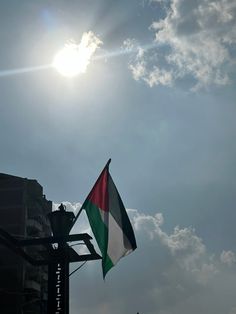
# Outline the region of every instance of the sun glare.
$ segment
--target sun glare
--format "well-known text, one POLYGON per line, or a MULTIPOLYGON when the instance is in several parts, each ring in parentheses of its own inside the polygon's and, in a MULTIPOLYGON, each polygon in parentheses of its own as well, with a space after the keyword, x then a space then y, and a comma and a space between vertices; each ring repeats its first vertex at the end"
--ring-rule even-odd
POLYGON ((78 46, 73 44, 67 44, 64 48, 57 53, 54 59, 53 64, 53 65, 59 73, 65 76, 72 77, 85 72, 88 64, 88 59, 87 61, 86 55, 81 55, 81 53, 79 53, 78 46))
POLYGON ((64 76, 71 77, 81 74, 86 72, 87 68, 91 61, 91 59, 94 54, 96 50, 102 43, 100 39, 93 34, 95 33, 91 32, 84 33, 81 40, 80 44, 76 44, 75 42, 68 42, 55 56, 52 65, 58 72, 64 76))

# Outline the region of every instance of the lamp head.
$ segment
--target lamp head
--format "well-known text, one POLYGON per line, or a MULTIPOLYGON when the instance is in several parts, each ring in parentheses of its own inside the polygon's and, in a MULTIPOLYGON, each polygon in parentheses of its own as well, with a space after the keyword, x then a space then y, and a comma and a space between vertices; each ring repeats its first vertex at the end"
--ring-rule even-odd
POLYGON ((50 222, 53 235, 53 236, 60 237, 66 236, 70 234, 69 233, 73 225, 73 223, 75 216, 73 212, 69 211, 68 212, 64 209, 66 209, 66 206, 62 204, 59 206, 59 210, 54 211, 48 214, 48 217, 50 222))

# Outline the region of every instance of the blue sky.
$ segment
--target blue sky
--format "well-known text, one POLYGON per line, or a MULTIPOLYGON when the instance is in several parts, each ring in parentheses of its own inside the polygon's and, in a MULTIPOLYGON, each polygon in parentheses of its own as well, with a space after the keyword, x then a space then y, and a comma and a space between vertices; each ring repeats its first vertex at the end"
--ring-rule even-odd
MULTIPOLYGON (((136 233, 138 245, 137 251, 123 260, 108 274, 107 281, 103 282, 99 263, 87 266, 71 279, 71 313, 121 313, 176 314, 181 313, 236 314, 236 303, 232 290, 236 283, 235 270, 236 255, 235 232, 235 159, 236 155, 235 132, 235 92, 236 4, 230 0, 208 1, 204 0, 96 1, 63 0, 53 1, 12 1, 2 1, 0 16, 1 55, 0 62, 0 73, 1 113, 0 118, 1 172, 36 179, 40 182, 47 197, 56 203, 66 201, 70 209, 83 201, 107 160, 112 157, 111 173, 131 217, 136 233), (55 54, 70 38, 79 43, 83 34, 91 30, 103 43, 84 74, 71 78, 64 77, 52 68, 38 70, 34 67, 49 65, 55 54), (20 69, 25 69, 25 73, 17 73, 20 69)), ((77 231, 87 228, 85 219, 81 218, 77 231)))

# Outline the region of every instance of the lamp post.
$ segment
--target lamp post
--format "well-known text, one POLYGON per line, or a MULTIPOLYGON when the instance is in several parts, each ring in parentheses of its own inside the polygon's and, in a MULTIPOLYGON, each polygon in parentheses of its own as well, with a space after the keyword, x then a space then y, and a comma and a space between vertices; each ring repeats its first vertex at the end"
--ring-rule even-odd
POLYGON ((51 226, 53 236, 49 237, 19 240, 12 236, 4 230, 0 228, 0 243, 24 259, 31 264, 35 266, 48 265, 48 314, 69 314, 69 263, 74 262, 78 262, 101 259, 101 255, 97 254, 91 242, 90 242, 92 238, 86 233, 68 235, 74 223, 74 213, 65 211, 65 207, 62 203, 58 210, 51 213, 48 216, 51 226), (90 254, 79 254, 66 243, 75 241, 81 241, 87 248, 90 254), (36 258, 29 255, 23 248, 30 246, 44 246, 45 251, 41 251, 41 258, 36 258))
POLYGON ((73 221, 75 217, 73 212, 65 212, 65 207, 62 203, 59 207, 59 210, 49 213, 48 216, 51 226, 53 236, 59 238, 58 245, 55 253, 56 257, 56 260, 49 264, 48 283, 48 313, 63 314, 69 314, 69 265, 68 246, 65 237, 68 236, 71 229, 73 225, 73 221))

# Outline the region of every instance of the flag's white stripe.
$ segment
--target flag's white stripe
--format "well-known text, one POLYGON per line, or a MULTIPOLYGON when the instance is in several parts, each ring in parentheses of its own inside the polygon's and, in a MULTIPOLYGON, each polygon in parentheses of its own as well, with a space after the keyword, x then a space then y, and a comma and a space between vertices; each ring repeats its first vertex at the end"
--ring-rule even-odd
MULTIPOLYGON (((124 247, 124 239, 125 235, 124 235, 123 231, 117 223, 111 214, 109 212, 109 223, 108 242, 108 249, 107 253, 114 265, 119 261, 119 259, 125 255, 127 255, 130 250, 124 247)), ((126 243, 128 243, 127 240, 126 243)))
MULTIPOLYGON (((107 253, 111 260, 114 266, 117 262, 118 262, 120 258, 128 254, 133 251, 133 250, 130 244, 130 248, 126 248, 124 245, 124 239, 126 237, 122 230, 113 217, 109 212, 108 233, 108 248, 107 253)), ((106 212, 105 212, 99 208, 99 210, 103 223, 107 225, 107 223, 105 220, 105 216, 106 212)), ((125 242, 129 244, 128 238, 125 242)))

